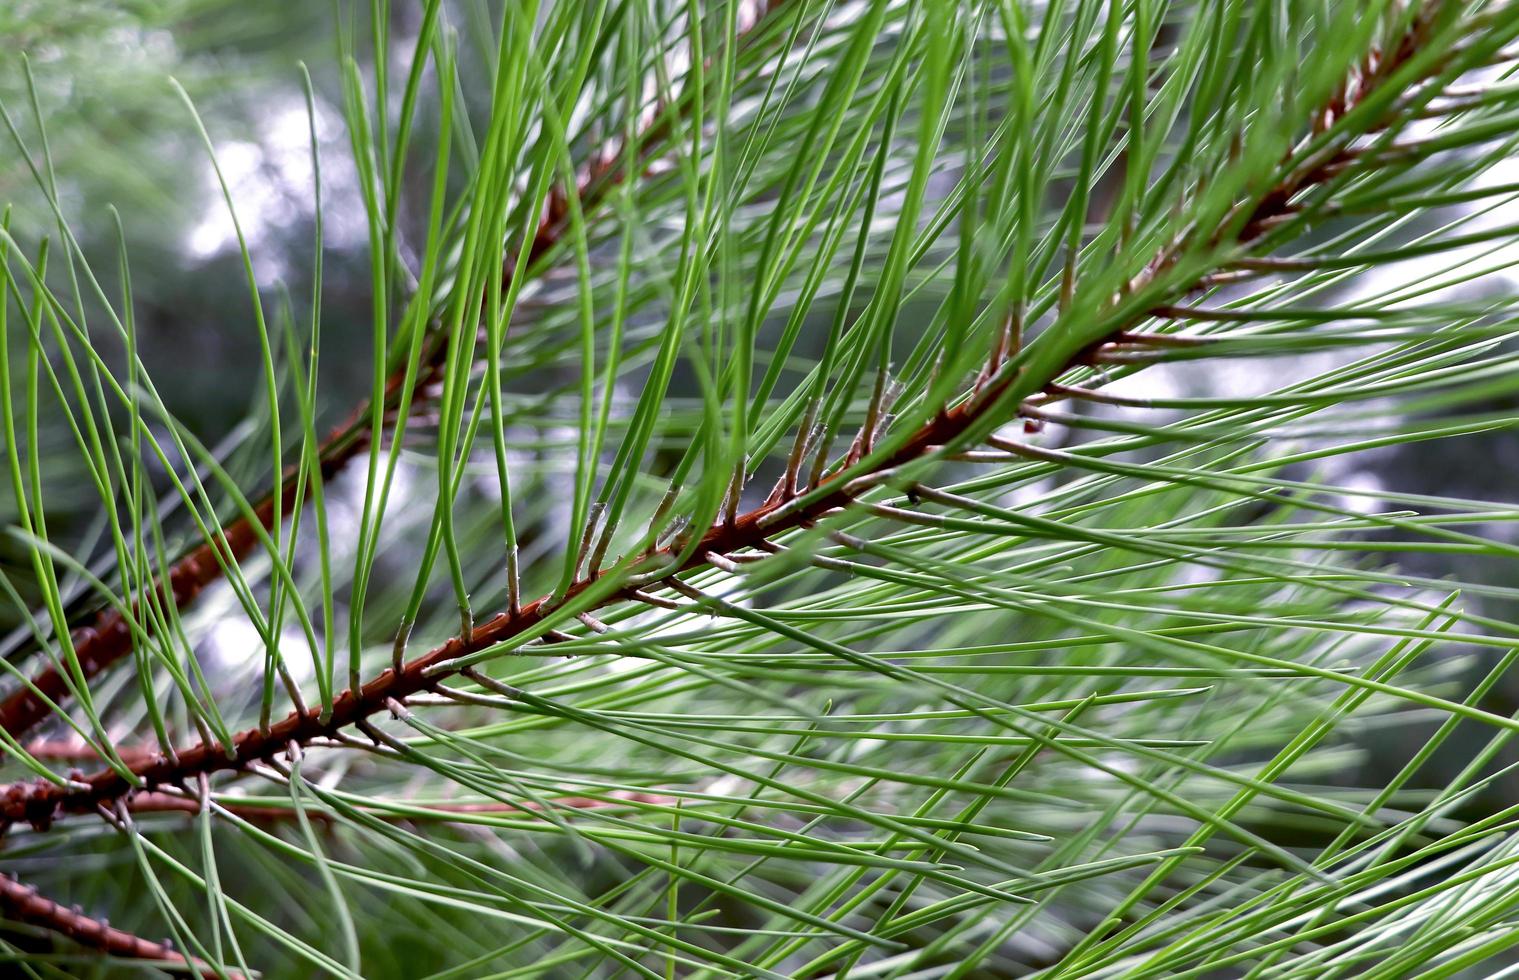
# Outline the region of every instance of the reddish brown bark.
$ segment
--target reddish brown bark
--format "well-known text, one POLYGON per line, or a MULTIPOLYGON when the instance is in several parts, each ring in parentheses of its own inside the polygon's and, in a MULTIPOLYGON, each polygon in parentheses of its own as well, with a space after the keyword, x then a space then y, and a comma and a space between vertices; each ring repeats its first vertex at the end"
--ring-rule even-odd
MULTIPOLYGON (((8 920, 41 928, 60 934, 85 947, 111 956, 152 962, 178 969, 189 967, 204 977, 218 977, 218 973, 208 966, 189 959, 167 946, 112 927, 107 921, 90 917, 77 908, 68 908, 39 894, 34 888, 9 877, 0 876, 0 912, 8 920)), ((242 975, 233 970, 226 975, 236 980, 242 975)))

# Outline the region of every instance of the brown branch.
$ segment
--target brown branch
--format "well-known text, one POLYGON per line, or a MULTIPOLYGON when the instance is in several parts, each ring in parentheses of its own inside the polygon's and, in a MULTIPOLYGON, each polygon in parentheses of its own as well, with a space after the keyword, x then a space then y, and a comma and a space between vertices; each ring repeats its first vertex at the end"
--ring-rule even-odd
MULTIPOLYGON (((80 678, 69 678, 56 666, 49 666, 0 702, 0 728, 18 738, 52 715, 54 706, 66 699, 81 678, 86 683, 132 651, 132 624, 120 610, 111 608, 99 612, 91 623, 72 631, 71 638, 78 661, 80 678)), ((251 553, 260 538, 252 523, 243 516, 222 527, 217 541, 200 545, 171 565, 167 578, 154 581, 153 592, 157 603, 169 602, 182 609, 209 585, 221 578, 227 565, 236 563, 251 553)), ((327 482, 370 447, 372 428, 368 423, 372 403, 367 400, 352 411, 347 422, 334 430, 319 448, 319 480, 327 482)), ((518 268, 531 268, 561 242, 569 229, 568 204, 564 188, 552 186, 535 234, 521 259, 509 257, 502 270, 500 289, 507 290, 518 268)), ((599 204, 625 177, 626 141, 618 141, 593 154, 590 162, 577 173, 575 193, 585 211, 599 204)), ((434 326, 423 344, 421 364, 410 390, 410 412, 415 413, 427 404, 426 392, 442 375, 448 349, 446 336, 434 326)), ((669 133, 670 112, 658 112, 636 141, 640 164, 648 157, 656 141, 669 133)), ((384 407, 387 417, 400 406, 408 365, 402 365, 386 381, 384 407)), ((282 514, 293 506, 300 484, 298 468, 286 470, 278 494, 282 514)), ((257 524, 267 532, 275 518, 275 496, 273 492, 253 508, 257 524)), ((756 5, 754 15, 740 36, 750 33, 784 0, 767 0, 756 5)), ((131 605, 133 621, 141 617, 138 602, 131 605)))
POLYGON ((77 908, 68 908, 39 894, 34 887, 20 882, 12 876, 0 876, 0 913, 8 920, 33 926, 64 936, 82 946, 103 954, 129 959, 153 962, 171 970, 188 969, 203 977, 229 976, 236 980, 242 976, 236 972, 221 974, 206 964, 191 960, 164 944, 153 942, 110 926, 107 920, 90 917, 77 908))
MULTIPOLYGON (((198 775, 240 769, 282 753, 290 743, 305 744, 337 733, 387 708, 387 702, 426 691, 459 668, 434 671, 439 665, 506 641, 537 626, 557 605, 550 595, 527 604, 514 614, 504 612, 476 627, 469 638, 457 637, 403 665, 399 671, 389 668, 359 688, 346 690, 335 699, 329 718, 323 721, 319 708, 293 712, 264 732, 254 728, 236 735, 230 756, 221 745, 203 742, 178 753, 175 760, 161 754, 148 763, 129 767, 142 786, 134 786, 114 770, 104 770, 66 787, 45 781, 11 784, 0 797, 0 819, 26 822, 39 829, 49 826, 57 812, 92 812, 98 803, 127 797, 143 789, 182 784, 198 775)), ((833 478, 829 488, 808 506, 794 507, 791 500, 761 507, 705 533, 693 555, 670 575, 709 564, 706 556, 742 550, 852 502, 854 495, 844 480, 833 478)), ((883 470, 917 459, 933 448, 953 441, 994 398, 983 397, 943 412, 891 455, 883 470)), ((573 585, 564 598, 573 599, 617 570, 611 570, 573 585)), ((621 589, 601 604, 630 596, 631 589, 621 589)), ((676 556, 671 545, 654 555, 667 560, 676 556)))
MULTIPOLYGON (((429 652, 338 695, 325 721, 317 708, 293 712, 266 730, 248 730, 235 737, 230 755, 220 743, 202 742, 171 757, 162 754, 148 763, 130 767, 134 782, 113 770, 104 770, 65 786, 43 781, 15 783, 0 794, 0 818, 46 828, 59 812, 90 812, 104 803, 163 786, 178 786, 203 774, 240 770, 283 753, 290 744, 302 745, 333 736, 463 670, 453 661, 506 642, 539 626, 561 604, 580 596, 622 570, 614 569, 578 581, 559 598, 552 594, 478 624, 469 636, 456 636, 429 652)), ((835 472, 825 480, 809 503, 800 498, 774 499, 705 531, 687 559, 663 571, 667 577, 707 566, 729 553, 768 546, 773 536, 810 525, 836 509, 843 508, 890 471, 955 445, 968 431, 985 422, 1015 382, 1026 391, 1031 382, 1005 369, 968 399, 943 410, 882 459, 871 473, 835 472)), ((1305 190, 1339 177, 1327 164, 1342 159, 1342 150, 1315 156, 1254 199, 1240 202, 1239 244, 1250 244, 1305 190)), ((1069 371, 1090 362, 1092 353, 1152 314, 1142 309, 1113 327, 1107 336, 1073 352, 1037 386, 1044 392, 1069 371)), ((1354 94, 1363 99, 1401 63, 1401 58, 1384 58, 1365 73, 1354 94)), ((651 561, 674 563, 687 542, 680 539, 649 554, 651 561)), ((595 608, 623 600, 640 601, 637 590, 625 584, 600 599, 595 608)), ((1152 280, 1173 263, 1173 251, 1152 259, 1141 279, 1152 280)), ((1350 110, 1354 101, 1341 98, 1335 103, 1336 116, 1350 110)), ((1191 293, 1203 280, 1177 286, 1178 294, 1191 293)), ((1411 29, 1422 32, 1422 20, 1411 29)))
MULTIPOLYGON (((95 747, 82 741, 39 739, 28 743, 24 748, 28 755, 40 761, 75 762, 101 762, 105 759, 95 747)), ((114 750, 118 758, 128 765, 151 758, 157 751, 150 747, 115 746, 114 750)))

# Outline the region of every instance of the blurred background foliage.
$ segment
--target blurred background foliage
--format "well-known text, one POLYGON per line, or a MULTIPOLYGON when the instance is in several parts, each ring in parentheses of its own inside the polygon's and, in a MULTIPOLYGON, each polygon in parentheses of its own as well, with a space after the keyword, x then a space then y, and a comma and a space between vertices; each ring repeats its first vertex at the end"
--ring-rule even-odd
MULTIPOLYGON (((0 99, 39 163, 42 158, 42 119, 60 200, 79 245, 110 290, 120 289, 117 213, 124 230, 140 332, 140 353, 151 374, 174 379, 163 390, 168 407, 209 445, 226 444, 259 390, 258 343, 233 226, 194 122, 170 81, 180 82, 206 118, 269 296, 309 294, 314 214, 311 150, 300 66, 312 65, 321 142, 333 163, 325 177, 330 198, 351 209, 328 216, 326 305, 330 357, 323 381, 334 385, 334 406, 353 403, 368 373, 361 342, 370 312, 362 218, 342 124, 333 5, 296 0, 138 0, 16 1, 0 5, 0 33, 10 54, 0 60, 0 99)), ((27 161, 7 134, 0 157, 0 199, 11 203, 17 238, 31 249, 56 221, 27 161)), ((61 540, 88 539, 100 501, 77 476, 80 457, 64 450, 42 454, 61 540)), ((15 562, 15 541, 0 542, 6 570, 23 586, 31 573, 26 562, 15 562)), ((70 438, 60 418, 43 419, 43 439, 59 448, 70 438)), ((115 332, 102 329, 96 339, 108 357, 122 356, 115 332)), ((0 522, 14 521, 14 499, 0 494, 0 522)), ((6 629, 19 622, 9 605, 0 614, 6 629)), ((98 307, 87 289, 81 299, 91 313, 98 307)))

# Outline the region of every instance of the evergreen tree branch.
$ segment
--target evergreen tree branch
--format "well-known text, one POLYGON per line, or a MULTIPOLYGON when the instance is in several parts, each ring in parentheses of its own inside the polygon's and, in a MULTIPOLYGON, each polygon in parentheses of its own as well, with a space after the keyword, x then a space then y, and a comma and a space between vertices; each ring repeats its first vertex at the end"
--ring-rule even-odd
MULTIPOLYGON (((1070 393, 1059 380, 1074 369, 1094 364, 1108 344, 1135 344, 1139 322, 1173 308, 1189 295, 1214 283, 1214 274, 1247 251, 1269 250, 1278 221, 1295 213, 1303 194, 1346 177, 1355 167, 1378 165, 1351 148, 1353 138, 1378 128, 1374 120, 1358 131, 1332 140, 1300 159, 1290 154, 1272 184, 1241 198, 1220 227, 1194 229, 1188 240, 1158 252, 1115 304, 1152 286, 1168 295, 1118 316, 1104 335, 1070 351, 1036 377, 1017 359, 1001 361, 1002 345, 993 351, 988 369, 964 399, 953 400, 891 450, 871 451, 876 437, 868 420, 845 462, 809 492, 783 486, 762 505, 709 526, 694 543, 684 535, 633 562, 579 578, 569 588, 501 613, 420 656, 339 694, 328 716, 315 708, 294 711, 265 730, 253 729, 237 735, 230 753, 219 743, 204 741, 177 754, 130 766, 131 779, 108 769, 65 785, 42 781, 13 783, 0 794, 0 818, 45 829, 60 812, 92 812, 100 805, 166 786, 179 786, 206 774, 239 770, 357 726, 375 736, 366 719, 385 711, 404 712, 406 698, 431 690, 444 678, 461 674, 490 683, 461 660, 533 631, 568 603, 584 614, 620 601, 647 602, 638 587, 704 568, 740 569, 727 555, 776 547, 774 539, 785 532, 808 528, 913 465, 928 464, 1017 415, 1030 399, 1070 393), (1216 260, 1211 267, 1183 282, 1165 281, 1185 244, 1204 249, 1216 260)), ((1441 66, 1432 58, 1415 78, 1402 71, 1438 15, 1437 4, 1411 19, 1401 40, 1384 51, 1373 51, 1341 89, 1304 124, 1310 135, 1321 136, 1392 82, 1404 90, 1428 80, 1441 66)))
POLYGON ((62 935, 84 947, 104 955, 148 962, 176 971, 188 968, 201 977, 241 977, 238 973, 224 974, 189 959, 164 944, 153 942, 111 926, 108 921, 91 917, 78 908, 68 908, 38 893, 35 888, 7 875, 0 877, 0 913, 8 920, 29 925, 62 935))

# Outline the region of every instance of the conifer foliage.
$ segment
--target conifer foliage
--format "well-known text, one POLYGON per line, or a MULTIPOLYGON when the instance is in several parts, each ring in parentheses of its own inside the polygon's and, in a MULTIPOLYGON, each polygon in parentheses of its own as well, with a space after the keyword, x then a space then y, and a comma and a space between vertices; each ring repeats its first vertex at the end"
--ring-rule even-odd
MULTIPOLYGON (((1514 440, 1519 185, 1505 180, 1519 130, 1519 7, 1510 0, 722 0, 712 1, 341 4, 332 66, 348 136, 341 169, 319 138, 312 76, 291 72, 312 107, 313 259, 294 290, 256 262, 226 181, 247 287, 207 329, 253 335, 262 356, 239 371, 253 397, 235 437, 216 444, 168 407, 178 378, 139 356, 154 326, 133 301, 131 226, 108 262, 80 243, 113 216, 76 212, 36 99, 5 105, 4 127, 45 208, 8 213, 0 239, 0 400, 8 545, 26 560, 0 569, 0 589, 20 626, 3 646, 0 952, 30 976, 659 977, 1440 977, 1500 969, 1519 940, 1519 802, 1503 793, 1517 719, 1503 705, 1519 637, 1509 578, 1519 504, 1380 479, 1379 459, 1481 459, 1514 440), (324 229, 341 219, 365 227, 372 329, 361 345, 324 340, 324 229), (331 395, 334 360, 370 379, 357 406, 331 395), (60 489, 91 499, 89 529, 58 514, 60 489)), ((218 176, 219 121, 181 88, 182 119, 218 176)))

